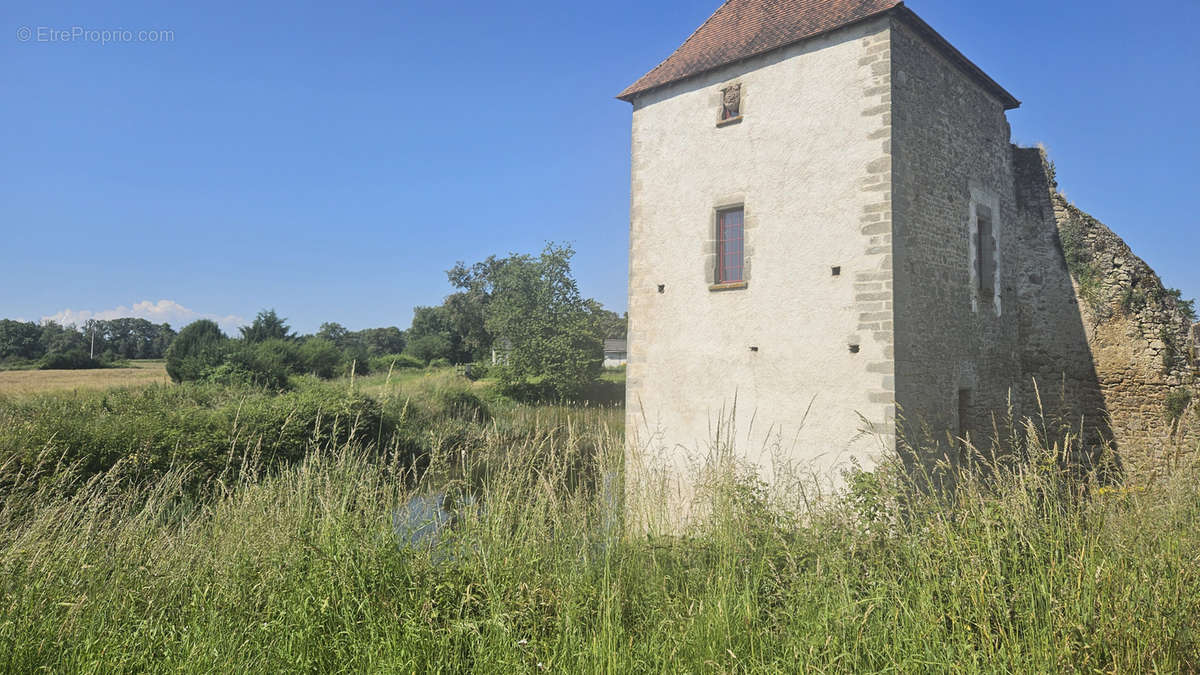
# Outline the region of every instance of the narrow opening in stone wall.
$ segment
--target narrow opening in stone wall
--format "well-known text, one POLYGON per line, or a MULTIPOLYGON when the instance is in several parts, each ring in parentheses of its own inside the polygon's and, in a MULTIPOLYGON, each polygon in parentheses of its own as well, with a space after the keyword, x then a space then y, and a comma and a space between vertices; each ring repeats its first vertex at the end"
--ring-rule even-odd
POLYGON ((840 276, 842 268, 839 266, 836 266, 832 267, 832 276, 840 276))
POLYGON ((995 256, 996 244, 994 234, 992 215, 988 207, 981 205, 977 205, 976 256, 975 266, 980 302, 986 305, 993 304, 995 296, 995 279, 996 265, 995 256))
POLYGON ((956 438, 965 438, 968 430, 967 425, 967 420, 969 419, 971 404, 971 395, 972 393, 970 389, 959 389, 957 399, 957 413, 956 438))

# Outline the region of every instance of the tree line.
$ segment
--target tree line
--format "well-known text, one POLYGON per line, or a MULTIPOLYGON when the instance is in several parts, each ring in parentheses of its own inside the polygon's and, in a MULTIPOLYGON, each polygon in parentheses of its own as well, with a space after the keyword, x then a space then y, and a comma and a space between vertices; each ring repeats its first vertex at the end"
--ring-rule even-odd
POLYGON ((567 397, 577 395, 597 380, 602 370, 604 338, 624 336, 626 319, 581 296, 571 272, 572 247, 550 244, 539 255, 515 254, 503 258, 494 256, 470 265, 460 262, 446 273, 455 291, 438 306, 416 307, 411 325, 405 332, 393 327, 351 332, 339 323, 323 323, 314 335, 297 336, 274 310, 261 311, 251 325, 240 328, 241 338, 229 338, 212 321, 198 321, 184 328, 167 353, 167 372, 177 381, 195 380, 250 381, 274 387, 284 387, 290 375, 310 374, 322 377, 369 373, 373 370, 471 363, 476 374, 491 372, 506 388, 539 396, 567 397))
POLYGON ((285 387, 291 375, 308 374, 329 378, 381 369, 475 363, 474 373, 490 371, 508 387, 539 387, 554 396, 571 396, 598 378, 603 360, 603 339, 625 336, 626 318, 581 295, 571 272, 572 247, 550 243, 539 255, 491 256, 474 264, 458 263, 446 273, 453 290, 440 305, 415 307, 411 325, 406 331, 394 326, 353 331, 336 322, 323 323, 315 334, 298 336, 274 309, 263 310, 235 336, 227 336, 215 322, 199 319, 177 333, 168 325, 132 318, 88 322, 79 327, 0 320, 0 363, 41 362, 43 367, 66 368, 96 367, 128 359, 166 358, 169 375, 176 381, 197 380, 248 381, 272 387, 285 387))
POLYGON ((121 318, 110 320, 89 320, 81 327, 49 321, 40 324, 0 318, 0 363, 9 365, 32 364, 56 368, 76 368, 97 367, 123 360, 163 358, 176 333, 168 323, 156 324, 142 318, 121 318))

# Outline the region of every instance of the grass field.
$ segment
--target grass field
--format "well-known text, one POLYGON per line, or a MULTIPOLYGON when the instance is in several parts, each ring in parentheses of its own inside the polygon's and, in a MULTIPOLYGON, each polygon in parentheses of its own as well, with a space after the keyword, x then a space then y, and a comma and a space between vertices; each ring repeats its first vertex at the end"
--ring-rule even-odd
POLYGON ((524 405, 472 396, 477 386, 445 372, 325 383, 303 378, 286 394, 191 384, 114 392, 57 392, 0 402, 0 671, 5 672, 766 672, 770 673, 947 672, 1200 672, 1200 473, 1182 466, 1170 479, 1142 490, 1079 481, 1057 471, 1057 449, 1032 432, 1020 449, 1024 462, 993 466, 986 477, 961 469, 954 494, 932 495, 916 490, 896 463, 853 478, 849 491, 822 503, 804 503, 801 492, 767 488, 747 468, 727 459, 705 468, 710 515, 682 536, 652 536, 623 524, 621 515, 622 409, 524 405), (441 536, 411 545, 395 519, 412 499, 434 497, 457 513, 441 536))
POLYGON ((163 361, 159 360, 131 361, 129 367, 82 370, 24 370, 0 371, 0 396, 22 396, 54 391, 99 390, 122 387, 135 387, 158 383, 163 384, 169 382, 163 361))

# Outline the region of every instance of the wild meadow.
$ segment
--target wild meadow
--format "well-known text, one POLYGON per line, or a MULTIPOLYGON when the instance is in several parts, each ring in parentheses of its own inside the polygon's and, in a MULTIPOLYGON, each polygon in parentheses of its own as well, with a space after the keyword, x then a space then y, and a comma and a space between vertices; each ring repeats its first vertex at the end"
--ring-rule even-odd
POLYGON ((704 492, 711 516, 683 534, 650 536, 621 520, 623 410, 609 406, 519 404, 448 372, 328 382, 300 379, 288 393, 204 384, 51 393, 0 398, 0 669, 9 672, 315 672, 1197 672, 1200 668, 1200 489, 1196 467, 1181 467, 1153 486, 1104 483, 1058 470, 1064 440, 1030 427, 1016 461, 953 470, 954 491, 920 490, 897 457, 876 472, 852 475, 845 491, 815 504, 768 488, 735 461, 723 462, 704 492), (407 528, 413 503, 432 503, 449 515, 436 535, 416 536, 407 528))

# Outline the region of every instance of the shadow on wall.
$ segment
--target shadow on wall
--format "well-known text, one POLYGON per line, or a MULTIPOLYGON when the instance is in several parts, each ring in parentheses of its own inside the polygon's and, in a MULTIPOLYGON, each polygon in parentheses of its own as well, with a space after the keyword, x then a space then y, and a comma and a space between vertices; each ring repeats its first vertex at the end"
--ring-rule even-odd
POLYGON ((1111 419, 1089 341, 1088 330, 1071 273, 1070 242, 1065 247, 1058 228, 1051 193, 1055 188, 1053 171, 1040 148, 1013 148, 1014 172, 1022 253, 1017 281, 1018 307, 1018 342, 1023 383, 1019 387, 1022 415, 1034 421, 1033 431, 1045 435, 1048 442, 1070 437, 1076 440, 1064 450, 1062 461, 1082 469, 1103 468, 1118 477, 1122 466, 1111 428, 1111 419))

